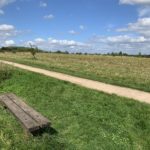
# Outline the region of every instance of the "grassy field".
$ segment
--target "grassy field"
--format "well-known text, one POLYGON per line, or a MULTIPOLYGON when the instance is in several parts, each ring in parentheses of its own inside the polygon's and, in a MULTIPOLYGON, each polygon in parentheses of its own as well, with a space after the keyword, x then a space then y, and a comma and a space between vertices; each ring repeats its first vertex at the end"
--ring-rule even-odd
POLYGON ((33 61, 31 54, 29 53, 18 53, 14 54, 10 53, 1 53, 0 55, 0 59, 3 59, 17 62, 21 63, 38 67, 65 73, 73 75, 91 79, 101 81, 107 83, 123 86, 142 90, 150 92, 150 59, 148 58, 123 57, 102 56, 90 55, 72 55, 58 54, 54 54, 40 53, 36 55, 37 59, 33 61))
POLYGON ((69 83, 40 75, 16 69, 10 68, 5 69, 5 66, 0 66, 0 93, 12 92, 21 97, 31 106, 51 120, 52 124, 53 130, 47 130, 42 136, 26 136, 18 121, 6 110, 0 105, 0 149, 9 150, 17 149, 22 150, 32 149, 39 150, 45 150, 49 149, 56 150, 75 150, 73 149, 82 150, 92 150, 109 149, 114 150, 118 149, 127 150, 150 150, 150 105, 123 98, 113 95, 109 95, 77 86, 69 83))

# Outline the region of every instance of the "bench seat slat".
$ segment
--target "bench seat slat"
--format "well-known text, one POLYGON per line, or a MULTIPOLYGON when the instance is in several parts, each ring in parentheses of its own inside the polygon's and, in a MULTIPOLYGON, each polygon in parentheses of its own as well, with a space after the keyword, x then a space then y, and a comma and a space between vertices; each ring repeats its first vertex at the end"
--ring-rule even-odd
POLYGON ((25 113, 24 112, 21 108, 17 106, 14 102, 9 100, 6 96, 1 96, 0 98, 4 105, 18 118, 25 127, 26 128, 31 132, 33 132, 35 130, 39 129, 39 126, 30 116, 25 113))
POLYGON ((50 125, 50 121, 39 113, 29 106, 24 102, 20 100, 19 99, 18 97, 11 93, 6 95, 8 96, 8 97, 22 109, 24 110, 22 111, 24 111, 39 124, 40 127, 44 127, 50 125))
POLYGON ((0 96, 0 102, 7 108, 15 115, 17 119, 19 119, 24 126, 29 132, 33 133, 41 129, 42 128, 48 127, 50 125, 50 121, 39 113, 29 106, 19 98, 15 95, 11 93, 7 94, 5 94, 0 96))

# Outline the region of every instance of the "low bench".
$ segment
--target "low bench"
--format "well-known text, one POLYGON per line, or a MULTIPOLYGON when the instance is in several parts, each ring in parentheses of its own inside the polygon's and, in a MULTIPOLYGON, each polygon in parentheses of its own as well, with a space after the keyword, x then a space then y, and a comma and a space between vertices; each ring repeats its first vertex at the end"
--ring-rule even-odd
POLYGON ((31 133, 35 133, 42 129, 50 126, 50 121, 39 113, 29 106, 19 98, 15 95, 11 93, 7 94, 5 94, 0 96, 0 101, 4 106, 4 107, 9 109, 12 114, 20 121, 25 128, 25 129, 31 133))

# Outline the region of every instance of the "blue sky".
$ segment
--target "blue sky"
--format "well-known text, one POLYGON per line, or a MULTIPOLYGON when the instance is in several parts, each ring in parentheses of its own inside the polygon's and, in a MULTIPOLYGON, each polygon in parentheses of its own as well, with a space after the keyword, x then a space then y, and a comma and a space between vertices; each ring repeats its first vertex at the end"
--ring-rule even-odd
POLYGON ((133 54, 141 52, 148 54, 150 53, 150 44, 149 46, 150 38, 150 0, 0 0, 0 46, 10 46, 14 45, 21 46, 29 46, 29 43, 36 45, 40 48, 47 50, 67 50, 73 52, 105 53, 114 51, 115 52, 121 51, 133 54))

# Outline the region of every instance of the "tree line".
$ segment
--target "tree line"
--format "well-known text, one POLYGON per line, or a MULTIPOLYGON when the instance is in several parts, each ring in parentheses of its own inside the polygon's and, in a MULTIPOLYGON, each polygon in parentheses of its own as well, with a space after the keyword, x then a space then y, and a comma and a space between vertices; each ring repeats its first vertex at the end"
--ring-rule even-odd
POLYGON ((67 51, 55 50, 57 51, 46 51, 38 49, 39 48, 30 44, 30 47, 15 47, 17 46, 9 47, 2 47, 0 48, 0 52, 10 52, 14 53, 19 52, 30 52, 35 59, 35 57, 36 53, 40 52, 41 53, 50 53, 65 54, 70 54, 85 55, 98 55, 113 56, 122 56, 137 57, 143 57, 150 58, 150 55, 143 54, 140 52, 137 54, 132 55, 130 54, 125 53, 121 51, 119 52, 114 52, 105 54, 97 53, 84 53, 80 52, 70 53, 67 51))

